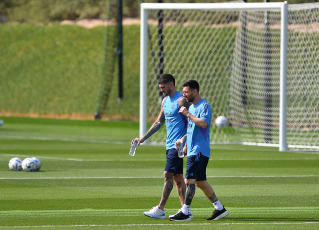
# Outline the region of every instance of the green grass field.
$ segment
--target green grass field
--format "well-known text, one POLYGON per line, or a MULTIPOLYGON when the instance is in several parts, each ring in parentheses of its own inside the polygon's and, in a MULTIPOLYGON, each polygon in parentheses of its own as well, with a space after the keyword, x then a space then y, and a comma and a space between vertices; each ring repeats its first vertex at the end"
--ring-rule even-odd
MULTIPOLYGON (((163 220, 152 219, 144 216, 143 212, 158 204, 161 194, 163 183, 162 175, 165 162, 164 146, 139 146, 135 158, 128 155, 130 140, 138 134, 138 123, 128 122, 77 121, 46 119, 0 117, 5 123, 0 129, 0 229, 89 229, 176 229, 177 226, 184 229, 319 229, 319 153, 282 153, 274 148, 253 147, 232 145, 228 146, 222 145, 212 146, 212 156, 207 171, 209 181, 213 186, 220 200, 230 212, 229 216, 221 220, 213 222, 205 221, 211 214, 213 206, 198 188, 192 204, 193 219, 189 222, 171 222, 167 219, 163 220), (23 158, 36 155, 42 162, 41 172, 9 171, 7 161, 16 156, 23 158)), ((175 186, 166 206, 166 216, 174 214, 180 207, 175 186)))

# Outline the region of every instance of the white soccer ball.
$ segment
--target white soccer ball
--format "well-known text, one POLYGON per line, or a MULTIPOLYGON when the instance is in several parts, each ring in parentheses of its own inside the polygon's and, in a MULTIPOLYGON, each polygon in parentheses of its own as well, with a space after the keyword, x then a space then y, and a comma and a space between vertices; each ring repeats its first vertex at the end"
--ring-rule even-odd
POLYGON ((36 171, 36 161, 32 158, 27 158, 23 160, 22 163, 22 169, 27 172, 32 172, 36 171))
POLYGON ((14 157, 16 158, 12 158, 9 162, 8 165, 10 170, 18 171, 22 170, 22 160, 20 158, 14 157))
POLYGON ((42 165, 41 161, 36 157, 31 158, 35 161, 36 167, 36 171, 39 171, 42 165))
POLYGON ((227 126, 228 124, 228 119, 224 116, 218 116, 215 121, 216 126, 220 128, 223 128, 227 126))

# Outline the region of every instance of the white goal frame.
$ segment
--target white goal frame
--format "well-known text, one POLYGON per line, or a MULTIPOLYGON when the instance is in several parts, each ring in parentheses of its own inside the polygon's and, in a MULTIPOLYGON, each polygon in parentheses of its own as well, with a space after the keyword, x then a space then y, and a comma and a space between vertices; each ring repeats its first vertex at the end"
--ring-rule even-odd
POLYGON ((148 54, 147 56, 148 41, 147 20, 148 10, 154 10, 167 9, 172 10, 176 9, 193 10, 208 10, 210 9, 216 11, 259 11, 276 10, 281 12, 281 31, 280 54, 280 111, 279 134, 279 151, 288 151, 286 132, 287 126, 286 121, 287 99, 286 90, 287 68, 287 58, 288 36, 288 5, 286 1, 281 3, 277 2, 278 3, 141 3, 141 19, 140 42, 140 102, 139 135, 142 136, 147 132, 147 66, 148 54))

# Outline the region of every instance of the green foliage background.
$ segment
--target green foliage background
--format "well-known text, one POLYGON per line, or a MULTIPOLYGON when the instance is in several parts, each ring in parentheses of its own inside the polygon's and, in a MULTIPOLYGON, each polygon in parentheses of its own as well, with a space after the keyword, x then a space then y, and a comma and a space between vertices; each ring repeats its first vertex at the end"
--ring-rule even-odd
MULTIPOLYGON (((96 110, 104 50, 105 27, 99 27, 88 29, 79 26, 63 25, 56 24, 49 26, 15 25, 8 24, 0 26, 0 34, 1 38, 0 47, 1 58, 0 63, 0 113, 9 112, 14 114, 65 115, 79 114, 93 116, 96 110)), ((138 118, 139 78, 139 25, 124 26, 124 47, 125 53, 124 60, 124 99, 121 103, 117 101, 118 90, 116 76, 113 82, 107 112, 107 116, 115 116, 138 118)))
MULTIPOLYGON (((30 23, 38 23, 45 24, 68 19, 69 20, 73 20, 87 18, 96 18, 103 19, 107 18, 108 7, 110 6, 110 11, 113 18, 116 14, 117 8, 117 0, 0 0, 0 16, 4 14, 9 22, 30 23)), ((123 13, 124 17, 139 17, 139 6, 141 2, 159 2, 156 0, 123 0, 123 13)), ((225 2, 228 0, 163 0, 164 3, 196 3, 219 2, 225 2)), ((314 2, 316 0, 286 0, 290 4, 314 2)), ((246 2, 263 2, 266 0, 246 0, 246 2)), ((282 0, 269 0, 269 2, 282 2, 282 0)))
MULTIPOLYGON (((55 22, 68 19, 71 20, 87 18, 106 19, 108 10, 106 9, 110 6, 114 16, 115 16, 117 0, 44 0, 2 0, 0 3, 0 14, 8 15, 7 16, 9 22, 30 23, 37 23, 46 24, 51 22, 55 22)), ((123 1, 123 10, 124 16, 131 17, 138 17, 138 0, 130 0, 128 1, 123 1)))

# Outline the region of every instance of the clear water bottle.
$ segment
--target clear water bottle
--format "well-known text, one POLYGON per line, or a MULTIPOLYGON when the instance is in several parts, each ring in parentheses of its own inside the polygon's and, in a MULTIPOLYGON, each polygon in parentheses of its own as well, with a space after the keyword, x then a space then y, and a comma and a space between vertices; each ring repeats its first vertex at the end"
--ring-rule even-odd
POLYGON ((134 156, 137 148, 138 138, 135 138, 132 143, 131 146, 129 153, 129 155, 134 156))
POLYGON ((178 156, 179 158, 183 158, 184 157, 183 146, 181 142, 179 143, 178 144, 178 156))

